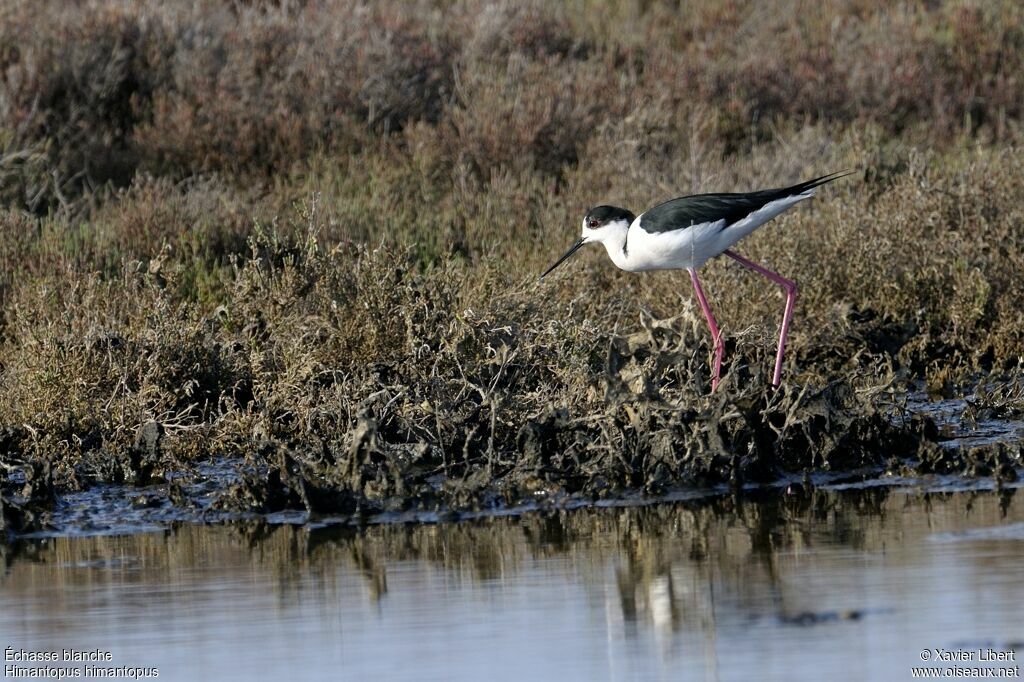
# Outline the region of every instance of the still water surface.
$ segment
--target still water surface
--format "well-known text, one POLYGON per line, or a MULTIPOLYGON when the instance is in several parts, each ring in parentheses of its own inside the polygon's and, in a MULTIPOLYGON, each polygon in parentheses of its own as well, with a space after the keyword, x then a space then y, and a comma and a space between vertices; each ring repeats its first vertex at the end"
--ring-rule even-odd
POLYGON ((790 496, 780 490, 642 507, 550 512, 456 523, 313 529, 253 522, 219 525, 177 524, 160 532, 25 540, 0 551, 0 646, 37 650, 110 650, 114 665, 159 668, 161 679, 527 680, 908 679, 923 649, 988 650, 1024 656, 1024 504, 1016 490, 984 491, 883 487, 837 488, 790 496))

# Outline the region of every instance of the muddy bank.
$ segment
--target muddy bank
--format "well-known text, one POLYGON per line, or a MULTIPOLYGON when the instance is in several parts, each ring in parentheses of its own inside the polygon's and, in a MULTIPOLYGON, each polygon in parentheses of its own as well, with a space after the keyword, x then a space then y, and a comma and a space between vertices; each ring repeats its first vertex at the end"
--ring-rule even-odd
POLYGON ((3 535, 9 540, 26 533, 85 535, 159 529, 174 522, 272 520, 277 523, 350 524, 427 521, 553 508, 677 499, 688 489, 698 498, 725 487, 739 493, 782 483, 787 494, 799 499, 815 490, 814 481, 876 485, 915 485, 915 481, 985 478, 998 488, 1018 480, 1024 424, 1017 413, 980 405, 993 403, 990 396, 932 402, 919 391, 897 411, 890 400, 838 381, 818 390, 757 392, 757 374, 745 377, 749 387, 740 390, 731 379, 716 395, 695 395, 689 408, 662 397, 679 387, 637 381, 645 368, 682 359, 648 343, 661 335, 653 332, 647 341, 614 339, 607 360, 605 410, 573 419, 567 410, 552 411, 518 429, 512 441, 486 439, 489 448, 431 461, 429 445, 390 443, 372 412, 360 418, 349 448, 344 453, 266 439, 245 456, 189 465, 174 458, 163 428, 154 421, 143 425, 116 475, 79 486, 91 492, 75 493, 55 482, 51 462, 38 460, 6 462, 2 490, 3 535))

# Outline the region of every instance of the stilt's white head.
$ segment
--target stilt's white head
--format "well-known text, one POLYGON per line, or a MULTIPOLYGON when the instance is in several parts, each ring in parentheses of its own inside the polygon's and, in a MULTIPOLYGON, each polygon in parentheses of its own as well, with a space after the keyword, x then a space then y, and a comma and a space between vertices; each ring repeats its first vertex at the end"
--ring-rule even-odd
POLYGON ((611 242, 622 243, 630 225, 636 217, 629 211, 618 207, 604 205, 591 208, 585 216, 582 223, 582 234, 580 239, 559 259, 540 276, 543 278, 577 251, 583 245, 594 242, 606 245, 611 242))

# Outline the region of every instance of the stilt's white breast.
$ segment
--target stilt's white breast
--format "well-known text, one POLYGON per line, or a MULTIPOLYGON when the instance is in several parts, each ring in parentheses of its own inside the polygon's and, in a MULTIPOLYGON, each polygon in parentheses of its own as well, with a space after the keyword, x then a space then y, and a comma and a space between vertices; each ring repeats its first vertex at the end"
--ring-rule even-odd
POLYGON ((627 259, 631 267, 626 269, 637 271, 667 269, 686 269, 699 267, 711 257, 721 252, 714 250, 718 241, 717 236, 724 230, 725 220, 699 224, 675 230, 663 232, 648 232, 642 228, 639 216, 631 225, 627 235, 626 248, 627 259))

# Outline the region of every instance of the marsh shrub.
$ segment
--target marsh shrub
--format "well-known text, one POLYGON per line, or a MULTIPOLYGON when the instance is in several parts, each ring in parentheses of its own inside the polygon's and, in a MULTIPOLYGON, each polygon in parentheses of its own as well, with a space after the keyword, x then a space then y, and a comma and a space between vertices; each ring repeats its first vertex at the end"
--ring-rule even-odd
POLYGON ((169 76, 166 50, 169 38, 158 23, 144 22, 131 5, 99 4, 60 5, 60 12, 53 3, 14 2, 0 10, 0 67, 4 75, 0 91, 0 128, 27 149, 41 150, 49 159, 47 170, 54 178, 44 197, 26 196, 28 206, 35 209, 41 201, 63 201, 96 184, 109 180, 125 185, 134 174, 139 159, 131 138, 147 101, 155 89, 165 85, 169 76))
POLYGON ((180 25, 171 84, 154 98, 152 118, 136 132, 137 141, 155 168, 182 171, 222 170, 238 174, 263 174, 283 170, 318 148, 344 151, 362 140, 361 123, 378 132, 398 131, 410 120, 437 121, 444 98, 451 92, 451 49, 442 38, 432 39, 422 25, 401 19, 401 13, 377 12, 355 3, 324 6, 312 4, 296 10, 244 9, 235 17, 226 5, 221 12, 203 13, 180 25))
POLYGON ((535 62, 514 55, 501 67, 484 67, 463 79, 459 104, 451 112, 450 121, 456 132, 450 146, 458 156, 467 160, 486 179, 496 169, 509 168, 557 174, 562 168, 577 164, 579 150, 600 121, 623 114, 625 107, 624 97, 618 94, 618 79, 594 63, 564 62, 558 56, 535 62))
POLYGON ((1015 140, 1023 107, 1019 75, 1024 65, 1024 11, 1014 2, 862 5, 857 3, 698 3, 680 11, 659 3, 637 7, 617 2, 594 4, 583 14, 546 3, 468 2, 438 10, 428 3, 309 2, 300 4, 199 2, 188 5, 99 1, 73 4, 16 0, 0 9, 0 150, 0 174, 17 187, 3 190, 5 199, 37 211, 69 203, 107 182, 124 187, 140 171, 177 177, 216 170, 243 183, 259 182, 301 166, 315 152, 347 153, 394 138, 410 123, 426 122, 448 141, 449 166, 467 158, 486 178, 492 167, 524 164, 556 177, 580 161, 578 151, 594 129, 654 103, 677 119, 696 104, 706 106, 718 120, 717 144, 724 152, 743 152, 753 141, 770 139, 781 122, 877 123, 893 134, 909 129, 933 142, 959 131, 1015 140))
POLYGON ((461 58, 470 68, 475 61, 491 61, 499 64, 514 54, 536 59, 554 56, 580 58, 589 53, 591 39, 585 34, 576 34, 566 17, 558 12, 555 4, 540 2, 514 2, 503 0, 496 2, 477 2, 471 11, 461 12, 455 25, 467 36, 462 47, 461 58))

